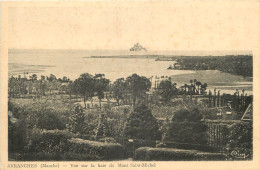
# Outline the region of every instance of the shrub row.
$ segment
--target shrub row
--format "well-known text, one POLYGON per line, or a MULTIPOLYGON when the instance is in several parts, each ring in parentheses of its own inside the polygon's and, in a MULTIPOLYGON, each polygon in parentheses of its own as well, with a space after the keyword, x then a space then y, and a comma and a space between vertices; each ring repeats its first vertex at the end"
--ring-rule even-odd
POLYGON ((87 160, 110 160, 123 159, 125 156, 125 152, 123 148, 120 144, 114 143, 110 143, 100 142, 85 140, 79 138, 75 138, 76 135, 67 131, 61 130, 47 130, 33 129, 29 138, 30 138, 26 147, 25 152, 17 154, 11 153, 12 159, 19 160, 26 160, 30 161, 39 160, 45 161, 50 160, 78 160, 78 161, 82 160, 86 161, 87 160))
POLYGON ((226 155, 221 153, 199 152, 201 151, 193 150, 171 149, 169 148, 155 148, 143 147, 136 150, 134 158, 135 160, 148 161, 189 161, 208 160, 215 160, 213 161, 220 160, 224 160, 226 159, 226 155))
MULTIPOLYGON (((124 148, 119 144, 113 143, 106 143, 93 141, 85 140, 78 138, 73 138, 68 140, 68 148, 67 148, 69 152, 74 152, 72 153, 77 154, 84 155, 84 159, 91 160, 110 160, 123 159, 125 156, 124 152, 124 148)), ((78 160, 81 160, 81 157, 79 157, 78 160)))
POLYGON ((165 142, 162 144, 156 145, 157 148, 173 148, 180 149, 193 150, 197 150, 207 152, 213 152, 217 151, 217 148, 211 147, 213 146, 205 145, 195 144, 185 143, 169 142, 165 142))

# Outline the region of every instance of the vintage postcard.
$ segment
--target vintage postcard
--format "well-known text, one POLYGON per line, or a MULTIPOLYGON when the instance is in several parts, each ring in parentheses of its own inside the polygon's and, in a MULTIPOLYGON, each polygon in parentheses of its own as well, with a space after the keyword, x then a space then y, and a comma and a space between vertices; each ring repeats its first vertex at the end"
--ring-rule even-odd
POLYGON ((259 169, 259 116, 258 112, 259 92, 260 2, 256 0, 220 0, 202 1, 193 0, 149 1, 65 1, 31 2, 27 1, 1 2, 1 147, 0 170, 19 169, 134 169, 259 169))

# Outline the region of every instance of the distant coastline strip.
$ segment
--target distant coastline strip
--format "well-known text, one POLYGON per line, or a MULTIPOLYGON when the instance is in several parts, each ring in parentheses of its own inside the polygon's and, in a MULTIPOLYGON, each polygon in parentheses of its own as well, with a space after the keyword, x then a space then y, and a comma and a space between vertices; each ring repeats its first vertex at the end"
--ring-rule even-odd
POLYGON ((130 58, 146 59, 161 59, 159 58, 168 59, 174 60, 172 59, 177 57, 178 56, 164 55, 119 55, 111 56, 107 56, 103 55, 105 56, 99 56, 83 57, 84 58, 127 58, 132 59, 130 58))

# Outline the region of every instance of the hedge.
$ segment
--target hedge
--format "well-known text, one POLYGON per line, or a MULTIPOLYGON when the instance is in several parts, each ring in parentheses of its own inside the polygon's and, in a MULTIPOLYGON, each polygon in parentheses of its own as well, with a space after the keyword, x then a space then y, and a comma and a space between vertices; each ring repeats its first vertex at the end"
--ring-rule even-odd
POLYGON ((155 147, 162 148, 174 148, 178 149, 191 150, 198 150, 204 152, 216 152, 217 150, 217 148, 212 147, 214 146, 205 145, 195 144, 185 143, 169 142, 164 142, 163 144, 159 145, 158 145, 155 147))
POLYGON ((27 135, 26 144, 22 150, 18 151, 9 152, 9 159, 18 160, 32 161, 49 160, 63 160, 65 156, 63 156, 66 151, 67 145, 67 140, 73 137, 75 137, 75 134, 68 132, 70 131, 60 130, 43 130, 35 128, 33 130, 29 131, 28 131, 27 135))
POLYGON ((208 160, 215 160, 213 161, 220 160, 224 160, 226 159, 226 155, 221 153, 199 152, 201 151, 193 150, 171 149, 169 148, 155 148, 143 147, 136 150, 134 158, 135 160, 146 161, 189 161, 208 160))
POLYGON ((64 152, 67 143, 67 139, 69 139, 76 136, 74 134, 64 130, 45 130, 35 129, 32 133, 30 137, 31 138, 27 147, 27 152, 40 152, 42 151, 51 153, 56 152, 64 152))
MULTIPOLYGON (((125 154, 124 149, 120 144, 112 143, 108 143, 100 142, 85 140, 78 138, 72 138, 68 140, 68 151, 71 152, 75 154, 82 154, 84 159, 87 160, 112 160, 123 159, 125 158, 125 154)), ((78 160, 82 160, 80 156, 78 159, 78 160)))
POLYGON ((13 152, 9 152, 9 159, 12 160, 40 161, 46 161, 50 160, 54 161, 67 160, 76 160, 80 161, 80 160, 84 161, 89 160, 116 160, 125 158, 125 153, 124 149, 120 144, 114 143, 108 143, 85 140, 79 138, 74 134, 64 130, 47 130, 33 129, 28 138, 27 144, 24 149, 24 152, 17 153, 13 152))

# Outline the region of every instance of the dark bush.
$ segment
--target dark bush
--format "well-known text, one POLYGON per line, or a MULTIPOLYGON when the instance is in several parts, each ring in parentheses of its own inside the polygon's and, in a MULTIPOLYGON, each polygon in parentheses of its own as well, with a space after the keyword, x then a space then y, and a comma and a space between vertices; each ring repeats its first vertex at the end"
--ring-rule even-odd
POLYGON ((56 113, 51 112, 47 112, 43 114, 40 114, 37 122, 37 128, 49 130, 53 130, 56 129, 62 130, 66 128, 65 122, 64 124, 63 122, 56 114, 56 113))
POLYGON ((68 127, 71 132, 76 133, 83 134, 87 134, 84 132, 87 132, 87 126, 85 120, 85 116, 83 112, 83 108, 79 105, 78 105, 75 107, 75 111, 74 111, 72 116, 70 116, 69 121, 68 127))
POLYGON ((67 139, 74 137, 75 135, 67 131, 61 130, 42 130, 35 128, 27 132, 26 139, 25 144, 26 144, 23 148, 22 152, 13 151, 9 153, 9 159, 18 160, 24 160, 29 161, 38 160, 62 160, 66 159, 63 156, 67 149, 67 139))
POLYGON ((40 152, 53 153, 57 152, 61 153, 66 151, 67 147, 67 139, 69 139, 73 137, 75 137, 75 135, 67 131, 63 130, 45 130, 33 129, 33 130, 30 136, 29 137, 27 148, 27 152, 40 152))
POLYGON ((159 127, 156 120, 153 116, 151 112, 148 108, 148 107, 142 104, 134 109, 134 112, 131 113, 128 119, 124 129, 124 133, 127 138, 137 139, 152 140, 159 140, 161 137, 161 135, 159 131, 159 127))
POLYGON ((13 115, 8 115, 8 152, 23 152, 24 148, 26 144, 26 136, 27 132, 26 128, 23 123, 24 122, 20 121, 12 116, 13 115))
POLYGON ((182 143, 198 144, 205 145, 207 142, 206 125, 201 121, 202 117, 200 110, 196 107, 192 108, 183 108, 176 112, 174 115, 171 123, 169 123, 167 131, 164 137, 164 141, 168 141, 182 143))

